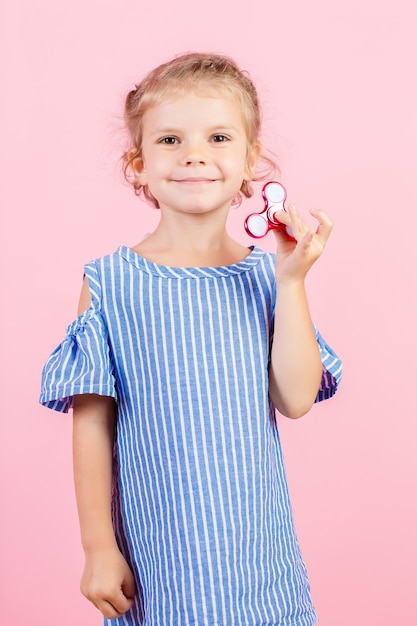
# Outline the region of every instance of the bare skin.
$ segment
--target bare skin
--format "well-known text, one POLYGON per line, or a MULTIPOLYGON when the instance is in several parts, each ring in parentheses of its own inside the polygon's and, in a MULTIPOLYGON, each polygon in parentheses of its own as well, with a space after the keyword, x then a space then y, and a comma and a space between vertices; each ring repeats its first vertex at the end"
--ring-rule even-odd
MULTIPOLYGON (((117 545, 112 524, 111 509, 112 457, 116 418, 116 406, 113 398, 91 395, 75 396, 73 415, 73 456, 74 478, 83 549, 85 553, 85 565, 80 587, 83 594, 108 618, 117 618, 130 609, 133 604, 136 587, 133 575, 117 545)), ((92 299, 85 280, 80 300, 79 313, 87 309, 92 299)))
POLYGON ((297 418, 309 411, 316 397, 320 383, 322 371, 321 359, 310 315, 305 287, 305 279, 309 270, 322 253, 329 237, 333 226, 331 219, 324 211, 310 211, 318 221, 318 226, 316 231, 310 229, 292 205, 287 212, 280 215, 280 220, 292 229, 296 242, 289 240, 284 233, 274 230, 277 243, 277 268, 276 272, 277 296, 274 333, 269 374, 269 394, 276 408, 286 417, 297 418))

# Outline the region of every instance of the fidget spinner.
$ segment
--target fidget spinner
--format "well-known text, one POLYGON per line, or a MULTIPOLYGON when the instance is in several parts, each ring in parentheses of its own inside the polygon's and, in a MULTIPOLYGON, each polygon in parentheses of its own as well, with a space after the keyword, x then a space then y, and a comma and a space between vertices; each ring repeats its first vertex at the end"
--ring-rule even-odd
POLYGON ((246 219, 244 225, 247 233, 254 238, 263 238, 271 229, 283 231, 289 239, 294 239, 287 231, 286 225, 279 221, 277 214, 282 211, 286 211, 284 204, 287 196, 284 186, 278 182, 272 181, 265 184, 263 188, 262 193, 265 205, 263 210, 259 213, 252 213, 246 219))

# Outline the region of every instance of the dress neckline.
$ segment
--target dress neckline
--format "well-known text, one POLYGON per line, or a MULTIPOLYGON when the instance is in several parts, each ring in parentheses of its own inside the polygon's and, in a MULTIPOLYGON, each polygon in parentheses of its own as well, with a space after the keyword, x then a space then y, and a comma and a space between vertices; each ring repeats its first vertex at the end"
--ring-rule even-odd
POLYGON ((146 273, 156 275, 161 277, 178 278, 216 278, 223 277, 250 271, 260 260, 265 253, 263 250, 256 246, 250 246, 248 256, 241 261, 231 265, 214 267, 178 267, 162 265, 148 260, 141 256, 131 248, 125 245, 120 245, 116 252, 119 255, 131 264, 146 273))

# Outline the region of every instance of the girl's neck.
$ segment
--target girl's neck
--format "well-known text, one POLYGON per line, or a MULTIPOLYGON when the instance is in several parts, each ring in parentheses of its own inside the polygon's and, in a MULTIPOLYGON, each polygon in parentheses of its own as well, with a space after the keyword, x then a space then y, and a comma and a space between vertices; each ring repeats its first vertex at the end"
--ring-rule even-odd
POLYGON ((194 224, 188 228, 184 228, 184 224, 180 227, 168 227, 162 220, 155 231, 145 239, 135 246, 133 250, 148 260, 161 265, 181 267, 211 267, 233 265, 243 260, 249 253, 248 249, 231 238, 224 227, 218 228, 208 227, 202 219, 201 224, 194 224))

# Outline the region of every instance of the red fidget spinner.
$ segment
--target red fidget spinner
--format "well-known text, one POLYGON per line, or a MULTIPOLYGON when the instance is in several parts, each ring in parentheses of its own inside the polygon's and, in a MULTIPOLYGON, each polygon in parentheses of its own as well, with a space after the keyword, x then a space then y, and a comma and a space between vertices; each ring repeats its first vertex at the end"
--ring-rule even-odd
POLYGON ((287 196, 284 186, 278 182, 272 181, 265 184, 262 191, 262 195, 264 199, 265 207, 260 213, 252 213, 246 219, 244 225, 247 233, 254 238, 262 238, 272 229, 284 231, 289 239, 294 239, 287 231, 286 227, 277 217, 280 211, 286 211, 284 204, 287 196))

